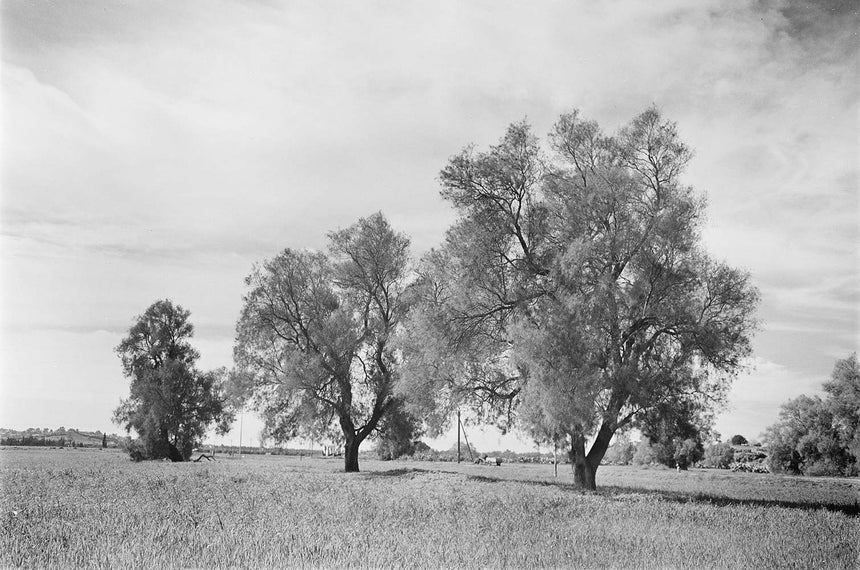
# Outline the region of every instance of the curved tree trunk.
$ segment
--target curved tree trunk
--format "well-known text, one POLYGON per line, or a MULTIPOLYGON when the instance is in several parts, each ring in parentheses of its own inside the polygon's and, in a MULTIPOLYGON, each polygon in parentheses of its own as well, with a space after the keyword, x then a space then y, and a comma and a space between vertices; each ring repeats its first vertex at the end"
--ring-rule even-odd
POLYGON ((172 443, 168 443, 168 458, 173 462, 181 462, 185 461, 185 457, 183 455, 176 446, 172 443))
POLYGON ((579 489, 588 490, 596 490, 596 466, 592 466, 585 452, 585 437, 575 433, 572 437, 572 442, 569 454, 574 477, 574 487, 579 489))
POLYGON ((604 422, 601 427, 588 453, 585 452, 585 437, 580 434, 571 434, 572 444, 569 454, 574 476, 574 487, 585 490, 596 490, 596 472, 607 450, 614 431, 608 423, 604 422))

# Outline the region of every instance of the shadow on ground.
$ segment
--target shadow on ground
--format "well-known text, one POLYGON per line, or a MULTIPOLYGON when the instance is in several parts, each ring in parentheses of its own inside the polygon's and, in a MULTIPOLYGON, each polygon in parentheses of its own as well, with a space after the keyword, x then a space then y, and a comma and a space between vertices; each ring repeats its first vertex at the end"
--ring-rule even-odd
MULTIPOLYGON (((860 517, 860 497, 852 504, 825 502, 810 502, 763 499, 743 499, 705 493, 688 493, 646 489, 636 487, 610 486, 599 487, 595 492, 583 491, 568 483, 504 478, 482 475, 466 475, 467 480, 485 483, 518 483, 526 485, 555 487, 576 493, 591 493, 617 500, 626 500, 632 495, 677 503, 704 503, 718 507, 733 506, 776 507, 807 510, 825 509, 834 512, 839 512, 851 517, 860 517)), ((456 475, 464 475, 461 472, 412 468, 399 468, 386 471, 365 472, 364 476, 371 478, 383 478, 435 473, 448 473, 456 475)))

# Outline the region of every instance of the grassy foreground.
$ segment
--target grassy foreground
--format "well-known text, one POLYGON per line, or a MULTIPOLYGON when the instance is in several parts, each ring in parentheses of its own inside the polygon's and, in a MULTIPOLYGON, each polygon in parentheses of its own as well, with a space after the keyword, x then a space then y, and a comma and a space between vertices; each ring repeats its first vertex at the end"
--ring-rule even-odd
POLYGON ((598 470, 599 493, 580 493, 569 488, 569 471, 560 469, 559 482, 552 479, 552 466, 506 465, 497 468, 468 465, 363 461, 363 474, 343 474, 340 461, 275 457, 250 457, 206 463, 131 463, 119 452, 58 450, 0 450, 0 566, 67 567, 398 567, 423 568, 470 567, 582 567, 857 568, 860 564, 860 518, 854 505, 860 491, 860 481, 819 480, 710 472, 681 472, 606 467, 598 470), (815 508, 823 501, 831 508, 815 508))

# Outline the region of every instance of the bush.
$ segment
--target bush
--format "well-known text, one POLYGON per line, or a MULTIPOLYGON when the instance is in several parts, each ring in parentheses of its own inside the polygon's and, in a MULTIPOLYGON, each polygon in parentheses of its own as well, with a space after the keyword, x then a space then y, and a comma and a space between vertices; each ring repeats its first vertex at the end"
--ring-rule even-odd
POLYGON ((738 434, 733 436, 732 437, 730 441, 732 445, 748 445, 748 440, 743 436, 738 434))
POLYGON ((704 458, 701 463, 702 466, 707 468, 728 469, 735 460, 735 454, 731 443, 716 443, 706 448, 704 454, 704 458))
POLYGON ((736 472, 766 473, 770 473, 771 471, 765 463, 749 463, 735 462, 730 465, 731 471, 736 472))
POLYGON ((124 442, 122 447, 128 454, 132 461, 139 462, 147 459, 147 455, 143 446, 139 440, 128 439, 124 442))
POLYGON ((744 463, 761 462, 767 458, 767 454, 759 448, 755 448, 751 449, 743 449, 735 451, 734 456, 735 461, 744 463))

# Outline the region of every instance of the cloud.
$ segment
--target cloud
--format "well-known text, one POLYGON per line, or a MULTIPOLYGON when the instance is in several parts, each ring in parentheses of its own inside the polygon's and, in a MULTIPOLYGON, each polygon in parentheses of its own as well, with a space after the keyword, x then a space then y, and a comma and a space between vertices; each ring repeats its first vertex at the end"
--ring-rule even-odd
POLYGON ((821 382, 826 378, 814 378, 794 371, 783 365, 760 358, 754 358, 750 372, 736 379, 728 395, 728 409, 718 415, 715 424, 715 429, 722 434, 725 439, 739 433, 749 438, 758 439, 768 426, 772 425, 777 419, 780 407, 786 401, 802 394, 810 395, 821 392, 821 382))
MULTIPOLYGON (((762 358, 786 368, 767 377, 826 375, 834 357, 858 346, 858 152, 857 5, 844 2, 683 2, 537 3, 526 8, 515 3, 355 4, 224 2, 162 2, 134 4, 9 2, 2 4, 2 149, 0 239, 2 326, 51 331, 120 330, 155 299, 169 297, 192 309, 194 321, 211 328, 212 353, 227 354, 223 342, 241 307, 242 281, 251 264, 286 247, 324 247, 326 232, 380 209, 412 239, 416 254, 437 244, 454 215, 439 197, 436 177, 448 158, 470 142, 482 147, 496 142, 509 122, 527 117, 539 135, 547 132, 558 115, 576 105, 610 132, 653 103, 678 124, 683 137, 697 153, 685 180, 710 198, 704 241, 715 257, 750 270, 762 292, 765 327, 755 345, 762 358)), ((106 373, 81 369, 82 378, 106 373)), ((36 332, 25 337, 38 346, 36 332)))

